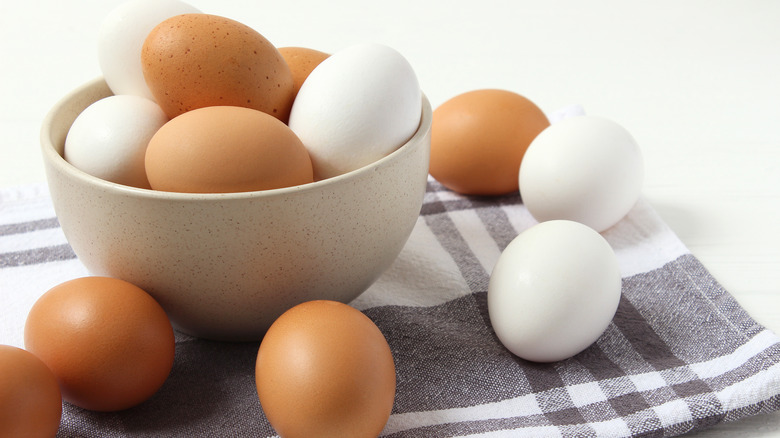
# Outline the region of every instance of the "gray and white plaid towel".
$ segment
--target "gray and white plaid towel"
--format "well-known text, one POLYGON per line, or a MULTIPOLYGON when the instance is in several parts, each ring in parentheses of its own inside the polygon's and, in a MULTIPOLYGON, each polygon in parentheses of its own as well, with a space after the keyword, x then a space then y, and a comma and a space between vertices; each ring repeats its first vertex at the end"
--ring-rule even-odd
MULTIPOLYGON (((612 324, 594 345, 571 359, 549 364, 529 363, 510 354, 493 335, 486 308, 486 293, 490 272, 502 249, 519 233, 535 223, 516 194, 494 198, 460 197, 430 179, 424 205, 410 240, 391 269, 352 304, 373 319, 388 339, 397 367, 397 393, 393 413, 382 435, 397 437, 474 436, 589 437, 672 436, 780 408, 780 338, 755 322, 697 261, 643 199, 623 221, 603 234, 617 253, 623 276, 622 299, 612 324)), ((92 413, 66 404, 60 436, 108 437, 123 436, 275 436, 258 403, 253 372, 258 343, 234 344, 201 340, 178 334, 175 366, 167 382, 152 399, 133 409, 117 413, 92 413)), ((61 234, 44 185, 0 191, 0 308, 5 309, 0 326, 0 343, 22 346, 23 319, 37 297, 58 282, 87 274, 61 234)))

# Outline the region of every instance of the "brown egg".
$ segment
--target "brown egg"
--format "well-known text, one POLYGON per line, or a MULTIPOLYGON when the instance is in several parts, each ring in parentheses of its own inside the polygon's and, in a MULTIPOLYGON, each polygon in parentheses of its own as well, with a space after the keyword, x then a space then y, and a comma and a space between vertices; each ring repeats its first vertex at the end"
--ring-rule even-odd
POLYGON ((185 14, 172 17, 162 22, 149 33, 142 48, 142 64, 144 77, 153 95, 170 119, 192 109, 216 105, 242 106, 263 111, 285 122, 288 118, 293 98, 293 77, 284 59, 278 51, 265 37, 246 25, 224 17, 205 14, 185 14))
POLYGON ((82 408, 98 411, 117 411, 135 406, 151 397, 163 384, 172 368, 175 345, 173 330, 165 312, 153 298, 141 289, 125 281, 103 277, 84 277, 65 282, 47 291, 33 306, 27 318, 24 332, 25 348, 40 358, 56 376, 65 400, 82 408))
POLYGON ((494 89, 484 89, 467 92, 452 98, 436 108, 433 114, 431 137, 430 175, 446 187, 461 194, 480 195, 501 195, 517 191, 520 164, 527 148, 535 137, 550 124, 545 114, 533 102, 522 96, 510 91, 494 89))
POLYGON ((263 112, 243 107, 215 106, 193 110, 174 118, 157 131, 148 144, 145 160, 147 177, 153 189, 173 192, 212 193, 242 192, 280 188, 313 182, 313 170, 310 155, 300 140, 287 125, 263 112))
POLYGON ((53 437, 57 433, 60 423, 62 411, 62 399, 57 380, 49 368, 32 353, 13 346, 0 345, 0 437, 53 437))
POLYGON ((364 314, 348 305, 332 301, 309 301, 294 307, 279 317, 269 329, 260 346, 256 364, 256 383, 259 399, 267 419, 282 438, 305 437, 377 437, 389 418, 394 401, 396 384, 393 357, 387 342, 378 327, 364 314))
POLYGON ((299 47, 283 47, 278 49, 290 68, 293 77, 294 87, 294 95, 297 95, 298 91, 305 80, 314 68, 330 56, 329 54, 309 48, 299 47))

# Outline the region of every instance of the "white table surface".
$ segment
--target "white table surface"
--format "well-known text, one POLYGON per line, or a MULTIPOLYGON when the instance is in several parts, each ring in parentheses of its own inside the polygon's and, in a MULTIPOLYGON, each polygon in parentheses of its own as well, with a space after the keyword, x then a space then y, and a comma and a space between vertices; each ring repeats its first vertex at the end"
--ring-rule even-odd
MULTIPOLYGON (((525 95, 547 112, 578 103, 590 114, 609 117, 626 127, 639 142, 645 158, 646 176, 643 194, 692 252, 759 322, 780 334, 780 2, 772 0, 728 1, 698 0, 624 1, 531 1, 399 0, 380 2, 357 0, 312 1, 191 0, 203 12, 226 16, 252 26, 277 46, 305 46, 329 52, 357 43, 372 41, 388 44, 403 53, 415 67, 423 89, 434 107, 459 93, 480 88, 504 88, 525 95)), ((38 145, 39 124, 50 107, 68 91, 100 74, 96 56, 96 32, 104 16, 123 0, 55 0, 3 1, 0 11, 0 188, 45 181, 38 145)), ((696 437, 780 437, 780 413, 758 416, 698 433, 696 437)))

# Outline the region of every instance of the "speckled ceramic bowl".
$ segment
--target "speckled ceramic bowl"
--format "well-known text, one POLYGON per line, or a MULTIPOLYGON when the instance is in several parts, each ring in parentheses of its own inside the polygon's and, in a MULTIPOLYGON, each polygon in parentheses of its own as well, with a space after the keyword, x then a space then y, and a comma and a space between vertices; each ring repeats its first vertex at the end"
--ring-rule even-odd
POLYGON ((52 202, 67 240, 83 264, 93 275, 105 275, 128 280, 151 293, 167 311, 175 327, 198 337, 234 341, 259 340, 276 317, 295 304, 312 299, 330 299, 348 303, 370 286, 394 261, 411 233, 421 208, 428 170, 432 110, 425 98, 420 128, 406 144, 376 163, 340 176, 301 186, 258 192, 219 194, 189 194, 152 191, 110 183, 77 170, 62 158, 65 136, 76 116, 89 104, 111 94, 103 79, 97 79, 70 93, 51 110, 42 126, 42 151, 52 202))

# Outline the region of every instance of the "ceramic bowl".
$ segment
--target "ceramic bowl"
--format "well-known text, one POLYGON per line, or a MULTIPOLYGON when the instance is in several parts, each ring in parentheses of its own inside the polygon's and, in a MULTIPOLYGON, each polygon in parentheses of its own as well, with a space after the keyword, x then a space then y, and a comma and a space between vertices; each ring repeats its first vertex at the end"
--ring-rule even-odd
POLYGON ((67 131, 78 114, 93 102, 112 93, 100 77, 67 95, 51 109, 42 126, 42 154, 54 209, 69 244, 90 273, 124 279, 144 289, 159 301, 178 330, 198 337, 231 341, 252 341, 261 339, 268 326, 285 310, 304 301, 324 298, 348 303, 368 288, 394 261, 407 240, 419 216, 427 181, 432 111, 429 102, 423 97, 421 125, 413 137, 396 151, 370 165, 336 177, 299 186, 273 190, 222 194, 189 194, 147 190, 116 184, 88 175, 66 162, 62 156, 67 131))

